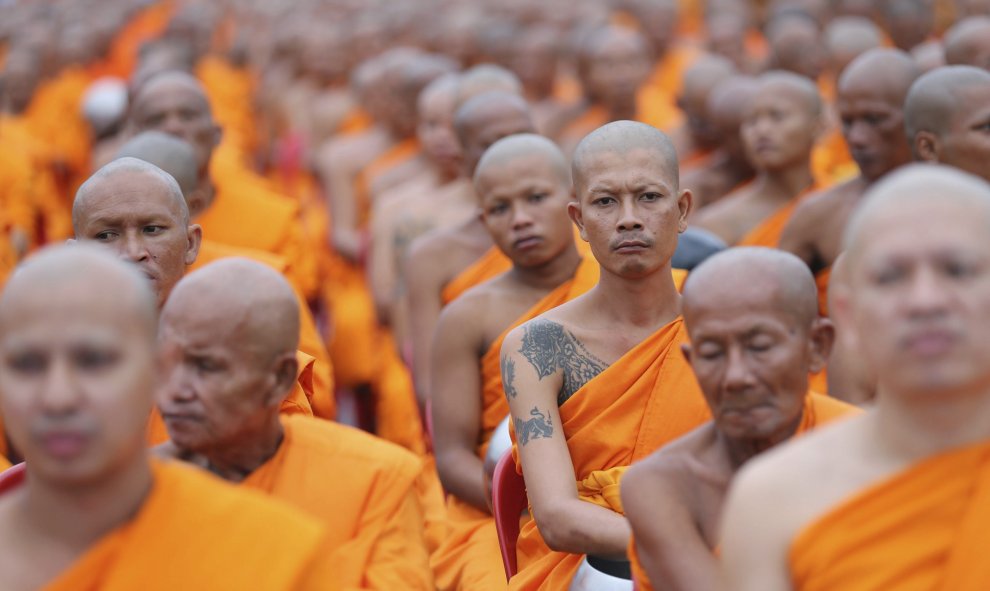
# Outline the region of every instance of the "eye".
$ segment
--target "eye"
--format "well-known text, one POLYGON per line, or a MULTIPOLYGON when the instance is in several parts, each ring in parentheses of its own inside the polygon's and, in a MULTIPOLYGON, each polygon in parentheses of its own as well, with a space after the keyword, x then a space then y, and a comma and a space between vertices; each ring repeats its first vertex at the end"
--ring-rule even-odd
POLYGON ((119 235, 115 232, 111 231, 105 231, 97 234, 94 237, 95 240, 105 242, 114 239, 119 235))
POLYGON ((147 225, 149 226, 144 226, 142 230, 144 234, 151 235, 157 235, 161 233, 165 230, 165 226, 155 225, 147 225))
POLYGON ((47 359, 43 354, 32 352, 27 352, 13 355, 9 358, 7 363, 10 368, 19 373, 26 374, 35 374, 43 372, 47 364, 47 359))
POLYGON ((113 364, 119 357, 117 353, 113 351, 93 349, 83 349, 74 353, 73 358, 76 366, 82 369, 91 371, 103 369, 113 364))
POLYGON ((722 356, 724 350, 720 346, 712 344, 701 344, 696 350, 697 357, 701 359, 709 361, 714 360, 722 356))
POLYGON ((975 273, 976 269, 974 265, 969 264, 959 261, 947 261, 943 266, 943 270, 946 275, 953 278, 963 278, 971 276, 975 273))
POLYGON ((492 216, 502 215, 508 211, 508 205, 504 203, 499 203, 488 208, 488 214, 492 216))
POLYGON ((211 373, 219 371, 221 368, 220 364, 213 360, 205 357, 196 357, 191 360, 192 364, 199 373, 211 373))
POLYGON ((529 196, 528 201, 532 203, 538 203, 546 199, 547 195, 543 193, 534 193, 529 196))
POLYGON ((617 202, 613 197, 609 196, 604 196, 595 199, 591 202, 595 205, 602 206, 610 205, 617 202))
POLYGON ((752 339, 748 344, 748 347, 751 351, 759 353, 769 351, 774 345, 773 340, 763 337, 752 339))
POLYGON ((641 196, 641 200, 649 202, 653 202, 658 200, 662 198, 661 194, 654 192, 645 193, 641 196))
POLYGON ((879 270, 873 274, 873 280, 876 285, 883 286, 889 286, 897 283, 905 278, 907 274, 905 269, 898 267, 892 267, 879 270))

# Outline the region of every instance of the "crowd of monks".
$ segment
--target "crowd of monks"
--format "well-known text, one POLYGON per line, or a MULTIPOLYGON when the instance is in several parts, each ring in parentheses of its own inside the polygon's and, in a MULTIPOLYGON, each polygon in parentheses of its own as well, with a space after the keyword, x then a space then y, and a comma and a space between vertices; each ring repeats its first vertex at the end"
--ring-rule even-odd
POLYGON ((260 590, 620 591, 979 591, 990 589, 990 561, 978 555, 990 526, 990 0, 10 0, 0 10, 0 591, 260 590))

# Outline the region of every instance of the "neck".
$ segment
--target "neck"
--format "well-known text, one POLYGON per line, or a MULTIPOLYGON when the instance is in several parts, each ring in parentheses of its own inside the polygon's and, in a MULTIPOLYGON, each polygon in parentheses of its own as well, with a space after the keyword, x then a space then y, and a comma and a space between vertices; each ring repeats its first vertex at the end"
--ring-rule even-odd
POLYGON ((30 527, 44 536, 68 545, 81 551, 90 546, 101 537, 134 517, 146 499, 153 484, 153 476, 147 454, 143 450, 132 459, 128 467, 93 485, 75 487, 51 485, 37 478, 28 477, 21 516, 30 527))
POLYGON ((885 395, 882 385, 878 390, 874 415, 878 440, 875 444, 878 450, 892 457, 910 461, 920 459, 943 451, 976 443, 990 439, 990 383, 977 391, 939 395, 931 392, 926 395, 915 395, 908 399, 904 397, 885 395))
POLYGON ((207 469, 223 479, 233 482, 241 482, 276 454, 284 438, 284 432, 276 412, 266 422, 263 428, 255 432, 247 434, 239 440, 223 447, 209 450, 203 453, 207 462, 207 469))
POLYGON ((595 309, 601 310, 605 319, 615 324, 633 327, 658 329, 680 315, 681 299, 672 279, 670 261, 647 277, 625 278, 610 272, 602 267, 599 282, 589 294, 596 302, 595 309))
POLYGON ((522 267, 515 264, 510 272, 515 279, 524 285, 539 289, 553 289, 573 277, 581 261, 581 258, 573 241, 570 241, 564 251, 554 257, 549 261, 541 265, 533 267, 522 267))
POLYGON ((796 433, 804 414, 799 414, 795 420, 779 431, 766 437, 758 438, 730 438, 716 428, 717 438, 726 451, 731 465, 734 472, 752 458, 791 438, 796 433))
POLYGON ((758 194, 767 196, 783 202, 788 201, 799 195, 813 185, 814 181, 808 162, 804 162, 800 165, 771 171, 762 171, 758 173, 757 181, 760 188, 758 194))

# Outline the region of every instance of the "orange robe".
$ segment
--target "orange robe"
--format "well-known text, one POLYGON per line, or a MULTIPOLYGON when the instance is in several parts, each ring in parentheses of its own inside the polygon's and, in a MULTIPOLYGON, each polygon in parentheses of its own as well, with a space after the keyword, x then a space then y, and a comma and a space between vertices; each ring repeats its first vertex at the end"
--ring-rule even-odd
MULTIPOLYGON (((328 351, 300 289, 293 285, 300 311, 300 337, 298 350, 314 360, 309 366, 300 368, 300 379, 304 371, 308 373, 309 385, 301 387, 307 394, 314 416, 331 420, 336 419, 336 406, 332 367, 328 351)), ((187 273, 192 272, 210 263, 224 258, 243 257, 265 264, 287 276, 288 264, 278 256, 263 251, 228 246, 204 239, 195 262, 187 268, 187 273)), ((297 391, 300 387, 301 378, 296 386, 297 391)))
POLYGON ((137 15, 121 28, 112 41, 108 53, 108 74, 124 79, 129 79, 137 64, 140 47, 146 42, 160 36, 166 29, 175 9, 175 3, 168 0, 160 0, 140 10, 137 15))
POLYGON ((686 43, 673 45, 656 65, 650 77, 637 94, 637 120, 651 125, 666 132, 670 132, 684 123, 684 115, 676 105, 682 87, 684 74, 687 69, 699 55, 698 49, 686 43))
POLYGON ((284 439, 275 455, 246 478, 241 486, 260 490, 316 517, 327 526, 326 560, 332 564, 336 583, 346 589, 433 589, 423 531, 424 516, 418 499, 416 483, 422 472, 422 462, 410 452, 353 428, 303 417, 283 417, 284 439), (341 487, 339 475, 345 475, 347 484, 341 487))
POLYGON ((4 456, 0 455, 0 472, 2 472, 7 469, 11 467, 11 464, 4 456))
POLYGON ((985 555, 987 522, 990 517, 990 442, 985 441, 932 456, 890 478, 865 488, 807 526, 793 539, 788 559, 794 588, 803 591, 833 590, 859 591, 896 589, 900 591, 990 589, 990 564, 985 555))
MULTIPOLYGON (((489 513, 483 512, 450 494, 447 498, 447 519, 448 533, 442 545, 430 560, 437 578, 437 587, 442 590, 462 589, 466 590, 505 589, 506 585, 494 519, 489 513)), ((480 435, 477 452, 479 458, 485 458, 492 433, 509 412, 502 384, 499 353, 505 336, 516 327, 586 292, 598 282, 600 267, 593 257, 585 256, 573 277, 556 288, 536 304, 493 341, 480 361, 482 410, 480 435)))
POLYGON ((132 519, 103 536, 65 571, 44 587, 41 591, 133 591, 169 591, 189 589, 273 591, 325 589, 331 586, 332 574, 320 561, 325 530, 318 523, 297 510, 255 493, 238 489, 198 470, 178 463, 152 461, 154 484, 140 509, 132 519))
MULTIPOLYGON (((579 498, 622 514, 619 486, 620 476, 628 466, 710 419, 710 413, 691 370, 680 350, 680 345, 688 341, 682 318, 677 318, 646 339, 584 386, 559 408, 562 427, 574 467, 579 498)), ((517 548, 519 572, 510 580, 509 590, 567 589, 584 556, 551 551, 542 538, 534 519, 521 527, 517 548)), ((517 470, 521 473, 517 446, 513 430, 513 449, 517 470)))
POLYGON ((811 161, 812 171, 815 178, 824 180, 829 184, 835 184, 849 179, 859 174, 859 169, 852 157, 840 130, 836 128, 829 131, 817 142, 812 152, 811 161))
POLYGON ((443 287, 441 294, 443 305, 447 305, 469 289, 509 270, 512 266, 511 260, 497 247, 493 246, 478 259, 443 287))
POLYGON ((823 188, 821 184, 815 183, 790 200, 767 218, 748 232, 735 246, 760 246, 770 248, 777 248, 784 228, 792 216, 798 204, 807 196, 823 188))
POLYGON ((217 121, 224 130, 225 138, 240 150, 246 153, 253 153, 259 146, 258 130, 259 126, 253 107, 252 97, 256 96, 254 75, 247 69, 236 67, 221 56, 214 54, 207 54, 195 66, 195 75, 202 82, 217 121))
MULTIPOLYGON (((809 391, 806 396, 803 416, 794 436, 803 434, 815 428, 826 424, 838 419, 857 414, 862 411, 857 407, 840 400, 809 391)), ((646 573, 641 564, 635 549, 635 543, 631 539, 628 553, 634 580, 638 591, 653 591, 653 587, 648 578, 646 573)))
POLYGON ((815 279, 818 290, 819 314, 828 317, 828 290, 832 269, 831 265, 816 274, 815 279))

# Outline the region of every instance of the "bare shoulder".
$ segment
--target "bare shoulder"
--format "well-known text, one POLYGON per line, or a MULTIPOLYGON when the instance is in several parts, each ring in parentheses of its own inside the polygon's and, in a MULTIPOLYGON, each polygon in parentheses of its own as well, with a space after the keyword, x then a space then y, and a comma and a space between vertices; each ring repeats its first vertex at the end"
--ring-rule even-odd
POLYGON ((859 193, 854 189, 859 179, 855 178, 813 193, 799 203, 796 208, 789 224, 801 224, 811 227, 820 227, 820 222, 823 217, 829 217, 846 201, 859 193))
POLYGON ((622 484, 623 498, 646 500, 653 502, 663 502, 669 500, 681 501, 687 484, 694 479, 694 467, 704 460, 704 451, 710 448, 713 442, 714 426, 710 421, 673 441, 634 464, 623 477, 622 484))

